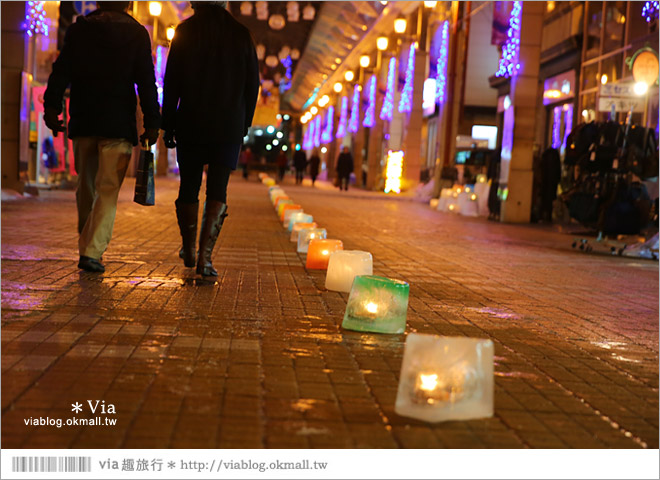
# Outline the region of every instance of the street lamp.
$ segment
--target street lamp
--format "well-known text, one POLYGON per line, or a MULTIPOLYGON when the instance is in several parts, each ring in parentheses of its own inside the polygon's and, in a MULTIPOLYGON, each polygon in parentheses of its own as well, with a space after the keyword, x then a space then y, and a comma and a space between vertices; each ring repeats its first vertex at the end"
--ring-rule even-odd
POLYGON ((152 1, 148 4, 150 15, 152 15, 154 19, 153 30, 153 43, 156 44, 158 28, 158 18, 162 12, 162 6, 161 2, 152 1))
POLYGON ((336 93, 340 93, 343 89, 343 86, 341 82, 337 82, 334 84, 334 88, 333 88, 336 93))
POLYGON ((355 72, 348 70, 350 71, 346 71, 344 77, 347 82, 351 82, 353 81, 355 76, 354 73, 355 72))
POLYGON ((370 63, 370 56, 368 55, 362 55, 360 58, 359 62, 361 67, 364 68, 368 68, 370 63))
POLYGON ((424 1, 424 6, 431 9, 435 8, 437 4, 437 1, 424 1))
POLYGON ((377 40, 377 48, 379 51, 383 51, 387 50, 389 43, 389 39, 386 37, 379 37, 377 40))
POLYGON ((405 18, 397 18, 394 22, 394 29, 397 34, 402 34, 406 32, 407 26, 407 22, 405 18))
POLYGON ((173 27, 168 27, 166 31, 166 36, 168 41, 172 41, 173 37, 174 39, 175 32, 175 28, 173 27))

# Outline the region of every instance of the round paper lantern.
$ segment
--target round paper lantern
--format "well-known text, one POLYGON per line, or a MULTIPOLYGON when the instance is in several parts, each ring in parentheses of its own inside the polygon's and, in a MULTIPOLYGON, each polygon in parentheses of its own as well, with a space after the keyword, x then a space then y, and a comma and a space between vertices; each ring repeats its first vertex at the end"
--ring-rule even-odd
POLYGON ((245 16, 250 16, 252 15, 253 7, 252 2, 246 1, 245 1, 241 3, 240 10, 241 14, 245 16))
POLYGON ((273 88, 274 84, 272 80, 264 80, 262 83, 262 89, 265 90, 269 90, 273 88))
POLYGON ((266 20, 268 17, 268 2, 264 1, 257 1, 255 7, 256 5, 256 11, 257 19, 262 20, 266 20))
POLYGON ((287 46, 283 46, 278 55, 279 59, 282 60, 283 60, 290 55, 291 51, 290 47, 287 46))
POLYGON ((279 63, 279 61, 277 57, 273 55, 268 55, 270 56, 266 57, 265 62, 266 65, 272 68, 276 67, 279 63))
POLYGON ((290 55, 292 60, 298 60, 300 57, 300 51, 297 49, 295 48, 291 50, 290 55))
POLYGON ((286 24, 286 22, 283 16, 279 14, 275 14, 270 17, 268 21, 269 26, 274 30, 281 30, 286 24))
POLYGON ((303 19, 306 20, 314 20, 315 16, 315 8, 310 4, 308 4, 304 7, 303 12, 303 19))
POLYGON ((266 48, 263 44, 260 44, 256 46, 256 51, 257 57, 259 60, 263 60, 265 56, 266 48))

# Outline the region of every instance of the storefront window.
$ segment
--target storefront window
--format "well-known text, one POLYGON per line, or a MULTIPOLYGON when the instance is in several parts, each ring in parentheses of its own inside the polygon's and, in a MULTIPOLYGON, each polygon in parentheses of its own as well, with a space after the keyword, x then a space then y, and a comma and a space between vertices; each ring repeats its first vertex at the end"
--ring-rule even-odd
POLYGON ((621 77, 623 57, 623 54, 620 53, 606 58, 602 60, 601 71, 601 79, 602 75, 606 75, 607 81, 603 83, 610 83, 618 81, 621 77))
POLYGON ((585 59, 590 59, 599 56, 600 52, 600 47, 601 29, 603 24, 602 19, 602 10, 603 2, 587 2, 587 22, 585 59))
POLYGON ((600 79, 598 68, 598 64, 599 63, 595 62, 583 68, 582 81, 582 90, 587 90, 593 88, 597 86, 600 79))
POLYGON ((605 53, 615 50, 623 46, 626 18, 626 2, 606 2, 605 23, 605 31, 603 51, 605 53))
POLYGON ((582 96, 582 110, 580 114, 579 121, 581 123, 588 123, 596 119, 596 93, 590 93, 582 96))

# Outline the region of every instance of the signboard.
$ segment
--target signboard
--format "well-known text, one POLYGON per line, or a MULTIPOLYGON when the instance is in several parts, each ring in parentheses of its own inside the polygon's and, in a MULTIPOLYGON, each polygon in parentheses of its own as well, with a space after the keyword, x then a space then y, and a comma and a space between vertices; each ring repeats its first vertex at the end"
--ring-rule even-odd
POLYGON ((629 112, 632 107, 633 112, 638 112, 642 113, 644 110, 644 104, 645 100, 644 97, 631 97, 627 98, 619 97, 604 97, 600 96, 598 104, 598 112, 611 112, 613 108, 617 112, 629 112))
POLYGON ((74 7, 77 13, 81 15, 86 15, 92 12, 97 9, 96 2, 94 1, 73 1, 74 7))
POLYGON ((634 83, 608 83, 600 86, 600 96, 607 97, 637 98, 637 96, 634 92, 634 83))
POLYGON ((544 86, 543 101, 544 105, 560 102, 575 97, 575 87, 576 83, 575 76, 575 70, 571 70, 549 78, 544 81, 544 86))
POLYGON ((633 77, 636 82, 643 82, 650 86, 656 83, 658 79, 659 64, 658 57, 653 52, 646 50, 635 56, 631 68, 633 77))

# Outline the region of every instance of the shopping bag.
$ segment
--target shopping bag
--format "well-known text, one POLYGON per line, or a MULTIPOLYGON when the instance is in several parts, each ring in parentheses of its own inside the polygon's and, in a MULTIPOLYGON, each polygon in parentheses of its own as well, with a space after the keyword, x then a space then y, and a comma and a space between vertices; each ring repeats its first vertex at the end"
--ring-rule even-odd
POLYGON ((134 202, 146 206, 153 206, 155 202, 154 165, 154 158, 153 154, 150 150, 143 147, 141 151, 137 169, 135 190, 134 197, 134 202))

